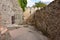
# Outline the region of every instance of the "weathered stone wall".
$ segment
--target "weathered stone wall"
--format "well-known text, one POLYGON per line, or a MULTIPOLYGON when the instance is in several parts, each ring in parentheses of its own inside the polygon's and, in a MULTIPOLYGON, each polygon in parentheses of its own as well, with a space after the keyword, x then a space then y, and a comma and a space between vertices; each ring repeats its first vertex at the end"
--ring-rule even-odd
POLYGON ((23 18, 22 17, 23 15, 22 10, 19 6, 17 0, 0 0, 0 8, 1 20, 1 24, 4 25, 12 24, 12 19, 11 21, 12 17, 13 16, 15 15, 15 24, 19 24, 22 23, 23 18))
POLYGON ((53 40, 60 40, 60 0, 57 0, 52 2, 47 6, 45 7, 40 10, 38 10, 26 20, 26 24, 32 25, 36 27, 36 29, 42 31, 44 35, 45 35, 53 40))
POLYGON ((39 8, 27 7, 25 10, 24 14, 23 12, 24 17, 24 21, 31 15, 38 9, 41 9, 39 8))

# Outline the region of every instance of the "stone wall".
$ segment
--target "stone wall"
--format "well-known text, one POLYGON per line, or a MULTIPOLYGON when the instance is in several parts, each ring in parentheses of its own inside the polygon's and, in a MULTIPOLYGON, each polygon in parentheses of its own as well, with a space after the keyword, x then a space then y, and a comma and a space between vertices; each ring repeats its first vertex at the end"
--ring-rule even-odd
POLYGON ((31 15, 37 10, 42 8, 38 7, 40 8, 34 7, 36 8, 32 7, 27 7, 25 10, 24 14, 23 12, 24 20, 24 21, 31 15))
POLYGON ((53 40, 60 40, 60 0, 56 0, 52 2, 47 6, 45 7, 40 10, 38 10, 32 15, 27 19, 25 23, 30 25, 35 26, 36 29, 43 32, 43 34, 52 39, 53 40))
POLYGON ((15 15, 15 24, 21 24, 23 20, 23 16, 22 18, 23 15, 22 10, 18 4, 17 0, 0 0, 0 8, 1 20, 1 24, 5 26, 5 25, 12 24, 12 19, 11 21, 13 15, 14 17, 15 15))

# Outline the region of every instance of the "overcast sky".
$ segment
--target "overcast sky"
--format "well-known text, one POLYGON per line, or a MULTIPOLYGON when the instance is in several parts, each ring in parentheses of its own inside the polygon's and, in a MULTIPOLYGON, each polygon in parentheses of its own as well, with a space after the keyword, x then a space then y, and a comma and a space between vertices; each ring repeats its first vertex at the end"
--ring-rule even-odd
POLYGON ((31 6, 30 7, 34 5, 36 3, 34 2, 39 2, 40 1, 45 3, 48 4, 54 0, 27 0, 28 3, 27 6, 31 6))

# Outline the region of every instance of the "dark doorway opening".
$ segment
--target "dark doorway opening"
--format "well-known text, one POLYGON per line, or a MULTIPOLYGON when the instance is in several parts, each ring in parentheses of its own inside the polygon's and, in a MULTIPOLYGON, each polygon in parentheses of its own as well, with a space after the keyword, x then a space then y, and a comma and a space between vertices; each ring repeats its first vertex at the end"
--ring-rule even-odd
POLYGON ((15 22, 15 16, 12 16, 12 20, 11 18, 12 22, 13 25, 15 22))

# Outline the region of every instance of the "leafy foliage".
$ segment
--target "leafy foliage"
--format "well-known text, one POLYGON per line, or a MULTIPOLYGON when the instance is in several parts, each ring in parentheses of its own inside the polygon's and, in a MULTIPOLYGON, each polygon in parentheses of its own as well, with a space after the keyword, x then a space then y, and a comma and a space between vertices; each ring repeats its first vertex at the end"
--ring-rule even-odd
POLYGON ((27 0, 18 0, 19 5, 20 5, 23 10, 24 12, 25 10, 25 8, 27 4, 27 0))
POLYGON ((36 4, 32 7, 45 7, 47 5, 45 3, 39 2, 38 3, 34 3, 36 4))

